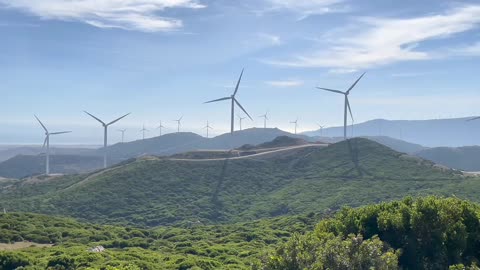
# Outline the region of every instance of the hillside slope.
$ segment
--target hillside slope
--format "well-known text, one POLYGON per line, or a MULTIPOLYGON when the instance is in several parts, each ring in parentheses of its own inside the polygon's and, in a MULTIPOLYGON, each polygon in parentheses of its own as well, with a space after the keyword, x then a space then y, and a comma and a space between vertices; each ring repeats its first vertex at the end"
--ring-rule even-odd
POLYGON ((67 178, 72 182, 67 188, 62 180, 56 180, 58 185, 47 181, 31 184, 20 181, 1 190, 0 205, 9 209, 71 216, 101 223, 109 222, 150 226, 200 221, 204 223, 220 223, 252 220, 260 218, 337 209, 343 205, 357 206, 369 203, 400 198, 406 195, 433 194, 455 194, 475 199, 479 198, 472 186, 478 185, 476 179, 465 178, 453 171, 443 171, 434 167, 433 163, 399 153, 377 143, 364 139, 354 139, 322 148, 310 147, 296 150, 294 154, 288 155, 284 153, 263 158, 255 157, 235 160, 203 161, 177 161, 166 159, 146 158, 92 175, 67 178), (36 190, 47 184, 51 186, 39 194, 36 190), (28 194, 33 190, 37 193, 27 197, 20 194, 28 194))
MULTIPOLYGON (((37 155, 33 156, 29 155, 19 155, 0 163, 0 177, 13 178, 23 178, 28 176, 41 174, 45 173, 45 164, 46 160, 44 155, 37 155)), ((51 173, 70 174, 83 173, 93 171, 103 167, 103 158, 99 156, 64 155, 52 155, 50 158, 51 173)))
POLYGON ((423 158, 448 167, 466 171, 480 171, 480 146, 469 146, 467 147, 457 147, 459 148, 442 147, 430 148, 419 151, 414 154, 423 158))

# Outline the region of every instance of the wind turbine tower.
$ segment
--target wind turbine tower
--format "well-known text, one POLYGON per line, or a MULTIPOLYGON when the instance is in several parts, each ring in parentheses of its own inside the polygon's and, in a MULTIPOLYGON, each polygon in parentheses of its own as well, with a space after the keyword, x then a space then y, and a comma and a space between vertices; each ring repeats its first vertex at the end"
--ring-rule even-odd
POLYGON ((180 132, 181 122, 183 118, 183 116, 181 116, 178 120, 174 120, 174 122, 177 122, 177 133, 179 133, 180 132))
POLYGON ((50 136, 53 135, 57 135, 62 134, 71 133, 71 131, 55 132, 50 133, 46 127, 40 120, 36 115, 34 115, 37 120, 45 131, 45 137, 46 135, 43 145, 42 149, 43 148, 46 146, 46 175, 49 175, 50 173, 50 136))
POLYGON ((246 117, 242 117, 238 115, 237 116, 239 120, 239 129, 241 132, 242 128, 242 123, 245 118, 246 120, 246 117))
POLYGON ((143 128, 139 131, 142 132, 142 140, 145 140, 145 132, 148 132, 149 130, 145 128, 145 125, 143 125, 143 128))
POLYGON ((209 121, 207 121, 207 125, 203 128, 206 129, 206 137, 209 138, 209 130, 212 129, 214 129, 209 125, 209 121))
POLYGON ((259 118, 264 118, 264 129, 268 128, 267 127, 267 120, 269 120, 268 115, 268 110, 264 115, 260 115, 259 118))
POLYGON ((236 98, 236 95, 238 91, 239 87, 244 71, 245 70, 242 70, 234 91, 234 92, 231 96, 218 99, 205 102, 205 104, 208 103, 219 102, 217 101, 231 100, 231 134, 235 133, 234 132, 234 128, 235 104, 253 121, 253 120, 248 113, 239 102, 236 98))
POLYGON ((320 131, 320 136, 323 136, 323 128, 327 127, 325 126, 323 126, 317 123, 318 127, 319 125, 320 131))
POLYGON ((344 96, 344 139, 347 139, 347 119, 348 111, 353 121, 353 116, 348 98, 348 96, 350 92, 357 84, 365 74, 364 72, 353 84, 353 85, 344 92, 339 90, 325 88, 317 87, 318 89, 332 92, 345 95, 344 96))
POLYGON ((122 133, 122 137, 120 138, 122 138, 121 142, 124 143, 124 135, 126 131, 126 129, 119 129, 118 131, 122 133))
POLYGON ((95 116, 86 111, 84 111, 85 113, 97 121, 101 123, 104 129, 104 149, 103 147, 104 153, 104 168, 107 168, 107 151, 108 141, 107 143, 108 137, 108 127, 110 126, 129 115, 131 114, 129 113, 124 115, 108 123, 106 123, 101 120, 95 116))
POLYGON ((162 136, 162 128, 164 128, 166 127, 162 125, 162 121, 160 121, 160 125, 156 128, 159 129, 159 136, 162 136))
POLYGON ((293 121, 289 123, 294 124, 294 133, 296 136, 297 132, 298 122, 298 118, 294 121, 293 121))

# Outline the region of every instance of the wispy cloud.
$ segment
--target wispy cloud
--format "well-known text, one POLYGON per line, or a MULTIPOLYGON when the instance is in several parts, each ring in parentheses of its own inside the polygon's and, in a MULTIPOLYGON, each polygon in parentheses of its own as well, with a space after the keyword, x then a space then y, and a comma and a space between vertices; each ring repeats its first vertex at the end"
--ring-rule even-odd
POLYGON ((257 35, 260 39, 265 41, 272 45, 280 45, 282 42, 280 37, 276 35, 265 33, 258 33, 257 35))
POLYGON ((265 83, 268 85, 275 87, 283 88, 292 87, 302 86, 304 83, 304 81, 298 80, 280 80, 278 81, 266 81, 265 83))
MULTIPOLYGON (((403 19, 369 18, 358 19, 355 29, 348 28, 348 31, 331 39, 328 43, 327 48, 320 48, 307 54, 301 54, 282 60, 269 60, 264 62, 275 65, 297 67, 324 67, 343 70, 362 69, 404 61, 411 61, 426 60, 446 56, 441 54, 442 51, 422 50, 418 48, 423 41, 438 39, 446 39, 456 34, 472 30, 480 25, 480 5, 470 5, 456 8, 442 14, 403 19)), ((471 49, 475 51, 476 47, 471 49)))
POLYGON ((301 14, 305 17, 315 14, 322 14, 339 11, 340 9, 339 4, 344 3, 344 0, 266 0, 270 6, 270 10, 290 10, 297 13, 301 14))
POLYGON ((180 28, 183 24, 180 19, 162 17, 156 14, 170 8, 182 8, 197 9, 206 7, 195 0, 92 0, 0 0, 1 4, 8 8, 18 9, 27 12, 43 19, 52 20, 77 21, 101 28, 119 28, 127 30, 132 30, 148 32, 165 31, 170 31, 180 28))

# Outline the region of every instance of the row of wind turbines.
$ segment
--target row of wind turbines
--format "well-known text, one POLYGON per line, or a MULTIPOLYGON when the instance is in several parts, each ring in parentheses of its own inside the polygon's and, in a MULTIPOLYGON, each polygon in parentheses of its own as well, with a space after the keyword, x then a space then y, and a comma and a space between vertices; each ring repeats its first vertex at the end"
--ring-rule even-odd
MULTIPOLYGON (((231 101, 231 134, 233 134, 235 130, 234 124, 235 120, 235 107, 237 106, 244 112, 247 117, 242 117, 238 115, 240 131, 242 128, 242 121, 248 118, 253 121, 253 119, 247 111, 240 103, 236 97, 241 83, 244 72, 243 68, 235 87, 233 94, 230 96, 204 102, 205 104, 210 103, 214 103, 227 100, 231 101)), ((348 97, 351 91, 363 77, 365 74, 364 72, 346 91, 317 87, 318 89, 345 95, 344 96, 344 139, 347 139, 347 122, 348 114, 349 112, 353 122, 353 116, 348 97)), ((107 168, 108 127, 116 123, 131 114, 129 113, 124 115, 108 123, 103 121, 94 115, 84 110, 84 112, 102 125, 104 133, 103 143, 103 167, 107 168)), ((46 150, 46 174, 50 175, 50 136, 71 133, 71 131, 50 132, 37 116, 35 114, 35 117, 45 131, 45 138, 43 146, 46 150)), ((258 116, 264 120, 264 128, 267 128, 268 110, 264 115, 258 116)), ((177 132, 180 132, 181 123, 183 116, 173 122, 177 122, 177 132)), ((205 127, 207 133, 207 137, 209 137, 209 130, 213 129, 208 121, 205 127)), ((289 123, 294 124, 294 131, 297 135, 298 119, 289 123)), ((141 130, 143 139, 145 139, 145 133, 149 130, 144 127, 141 130)), ((126 129, 117 130, 122 133, 122 143, 124 140, 126 129)), ((162 134, 162 128, 165 128, 160 121, 160 125, 157 127, 160 131, 160 137, 162 134)), ((318 124, 318 125, 322 133, 324 126, 318 124)))

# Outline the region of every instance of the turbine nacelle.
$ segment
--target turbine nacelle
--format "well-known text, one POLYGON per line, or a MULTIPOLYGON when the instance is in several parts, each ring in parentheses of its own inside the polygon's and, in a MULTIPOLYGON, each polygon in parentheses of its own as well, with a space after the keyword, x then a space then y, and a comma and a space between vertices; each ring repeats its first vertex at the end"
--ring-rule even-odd
POLYGON ((345 108, 344 117, 344 137, 346 140, 347 116, 347 110, 350 115, 353 123, 354 120, 353 115, 349 101, 348 96, 349 95, 351 91, 363 77, 366 73, 364 72, 346 91, 342 91, 340 90, 327 88, 317 87, 317 89, 318 89, 344 95, 345 99, 345 105, 344 103, 345 108))
POLYGON ((234 129, 234 115, 235 105, 236 105, 253 121, 252 117, 251 117, 245 109, 235 97, 239 89, 239 86, 243 77, 244 69, 242 69, 242 71, 238 80, 234 91, 233 94, 228 97, 221 98, 205 102, 204 103, 204 104, 208 103, 212 103, 226 100, 230 100, 232 101, 231 108, 231 132, 233 135, 234 129))

